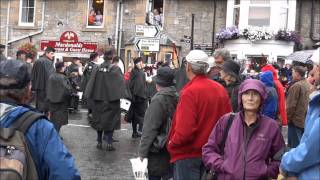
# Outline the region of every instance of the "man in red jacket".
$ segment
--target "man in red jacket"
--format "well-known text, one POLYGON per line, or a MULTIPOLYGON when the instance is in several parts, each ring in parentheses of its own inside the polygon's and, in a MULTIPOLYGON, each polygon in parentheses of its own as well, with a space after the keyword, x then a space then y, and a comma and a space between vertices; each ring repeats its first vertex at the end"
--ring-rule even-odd
POLYGON ((177 106, 176 112, 174 116, 172 126, 169 135, 167 148, 171 157, 171 163, 174 163, 174 179, 177 180, 200 179, 204 169, 203 168, 201 156, 202 151, 201 148, 207 142, 208 138, 218 119, 225 114, 232 111, 231 104, 226 91, 220 84, 211 80, 206 77, 206 73, 209 67, 208 62, 208 57, 202 50, 193 50, 186 56, 186 72, 187 76, 190 81, 182 90, 180 93, 180 100, 177 106))

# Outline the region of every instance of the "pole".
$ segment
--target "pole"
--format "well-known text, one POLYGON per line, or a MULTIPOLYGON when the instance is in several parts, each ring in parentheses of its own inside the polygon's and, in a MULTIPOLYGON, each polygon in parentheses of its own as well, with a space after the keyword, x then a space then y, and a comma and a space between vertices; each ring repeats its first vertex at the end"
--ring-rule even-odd
POLYGON ((193 46, 194 42, 193 43, 194 35, 194 19, 195 15, 193 14, 192 13, 192 17, 191 32, 190 46, 190 50, 193 50, 193 46))

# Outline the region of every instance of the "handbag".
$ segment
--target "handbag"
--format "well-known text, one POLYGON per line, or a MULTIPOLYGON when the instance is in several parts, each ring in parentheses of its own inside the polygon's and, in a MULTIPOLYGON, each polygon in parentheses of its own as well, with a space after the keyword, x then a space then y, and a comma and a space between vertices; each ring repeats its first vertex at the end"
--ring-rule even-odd
MULTIPOLYGON (((222 140, 220 144, 219 145, 220 149, 222 152, 221 156, 222 155, 223 155, 224 152, 223 152, 225 145, 226 140, 228 133, 228 132, 230 128, 232 123, 235 116, 235 114, 233 113, 231 113, 228 120, 227 125, 224 131, 222 140)), ((201 180, 217 180, 217 173, 213 170, 205 170, 201 178, 201 180)))

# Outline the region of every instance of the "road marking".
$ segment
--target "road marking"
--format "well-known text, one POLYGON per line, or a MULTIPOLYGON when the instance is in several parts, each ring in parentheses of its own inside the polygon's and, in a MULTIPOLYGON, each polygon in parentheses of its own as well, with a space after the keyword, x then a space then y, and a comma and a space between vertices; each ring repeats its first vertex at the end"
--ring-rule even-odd
MULTIPOLYGON (((86 125, 74 124, 66 124, 69 126, 81 127, 90 128, 91 126, 86 125)), ((129 129, 120 129, 120 131, 126 131, 129 129)))
POLYGON ((92 127, 90 126, 85 125, 73 124, 66 124, 70 126, 82 127, 86 127, 87 128, 92 127))

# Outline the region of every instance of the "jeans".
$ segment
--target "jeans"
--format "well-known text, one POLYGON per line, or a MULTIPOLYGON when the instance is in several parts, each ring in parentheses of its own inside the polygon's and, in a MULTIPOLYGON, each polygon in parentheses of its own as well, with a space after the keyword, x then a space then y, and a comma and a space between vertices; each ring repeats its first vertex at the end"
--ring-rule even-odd
POLYGON ((203 173, 205 169, 204 168, 201 158, 190 158, 192 159, 187 159, 179 160, 174 163, 174 173, 173 171, 174 176, 174 180, 200 180, 203 173))
POLYGON ((297 127, 292 123, 289 123, 288 126, 288 144, 290 148, 294 148, 298 146, 304 131, 304 129, 297 127))

